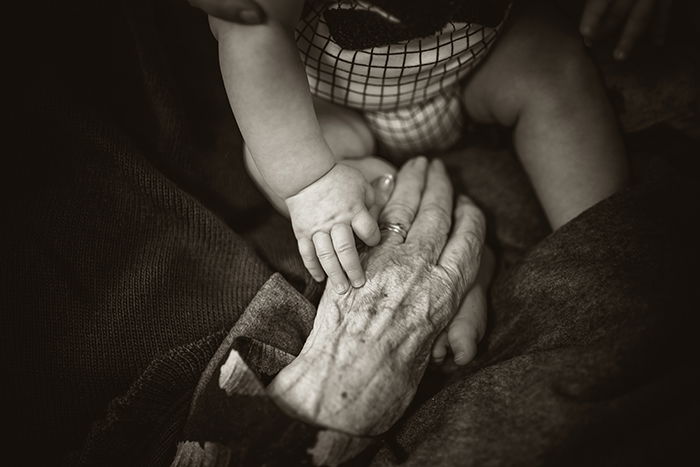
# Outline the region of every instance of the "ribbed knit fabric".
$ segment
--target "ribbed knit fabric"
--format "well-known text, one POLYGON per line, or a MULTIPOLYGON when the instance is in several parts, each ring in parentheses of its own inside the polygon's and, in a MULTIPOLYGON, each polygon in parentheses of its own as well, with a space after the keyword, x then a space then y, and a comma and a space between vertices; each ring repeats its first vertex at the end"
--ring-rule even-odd
MULTIPOLYGON (((204 16, 181 1, 69 2, 43 16, 27 12, 32 28, 22 39, 26 59, 16 69, 21 71, 20 152, 7 154, 19 167, 6 170, 0 265, 1 353, 6 431, 12 433, 2 457, 8 465, 53 465, 61 462, 100 465, 168 465, 178 442, 195 435, 185 429, 193 393, 221 342, 238 323, 239 319, 271 275, 290 284, 260 299, 246 318, 296 312, 299 323, 307 323, 321 289, 305 274, 288 221, 274 213, 244 171, 237 134, 218 73, 215 42, 210 36, 204 16), (303 307, 284 307, 292 298, 309 302, 303 307)), ((598 205, 547 239, 547 228, 524 174, 510 154, 481 147, 445 156, 458 189, 469 193, 486 211, 492 244, 506 261, 493 289, 489 331, 476 362, 449 377, 432 370, 409 411, 387 438, 387 445, 366 454, 356 463, 386 465, 404 458, 408 465, 634 465, 671 463, 692 450, 698 413, 695 348, 697 289, 697 164, 687 164, 689 144, 670 133, 663 144, 641 149, 668 158, 668 163, 646 163, 635 187, 598 205)), ((273 333, 264 366, 277 369, 298 345, 301 328, 273 333)), ((247 444, 266 441, 242 437, 230 441, 244 453, 247 444)))
POLYGON ((41 54, 22 71, 22 152, 11 155, 20 165, 9 181, 10 197, 4 210, 0 304, 3 333, 0 343, 4 362, 9 363, 3 379, 13 395, 11 410, 19 409, 13 431, 24 444, 45 446, 31 455, 55 457, 81 448, 92 422, 102 417, 112 398, 122 395, 154 359, 182 346, 190 346, 183 367, 166 377, 176 381, 202 371, 218 344, 212 346, 207 337, 229 329, 273 271, 280 271, 312 301, 320 288, 305 274, 288 221, 274 212, 246 174, 240 154, 240 141, 219 76, 214 40, 201 13, 182 2, 79 2, 51 7, 45 16, 36 16, 35 31, 23 50, 28 54, 41 54))

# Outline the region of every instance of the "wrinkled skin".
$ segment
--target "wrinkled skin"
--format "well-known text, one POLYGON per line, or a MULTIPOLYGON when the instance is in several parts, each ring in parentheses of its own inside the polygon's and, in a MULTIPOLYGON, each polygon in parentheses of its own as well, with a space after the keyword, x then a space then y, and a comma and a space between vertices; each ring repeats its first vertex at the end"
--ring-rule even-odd
POLYGON ((443 165, 439 160, 429 164, 423 157, 406 164, 399 172, 393 194, 380 217, 380 222, 396 222, 411 228, 405 243, 399 234, 384 231, 380 245, 363 254, 363 264, 367 273, 367 282, 364 287, 340 295, 327 287, 319 305, 313 329, 297 359, 279 373, 267 390, 278 404, 295 416, 313 423, 356 435, 373 435, 383 433, 401 416, 413 397, 428 363, 432 344, 456 312, 461 299, 473 284, 479 271, 485 224, 483 215, 470 200, 462 196, 458 197, 453 211, 452 189, 443 165))

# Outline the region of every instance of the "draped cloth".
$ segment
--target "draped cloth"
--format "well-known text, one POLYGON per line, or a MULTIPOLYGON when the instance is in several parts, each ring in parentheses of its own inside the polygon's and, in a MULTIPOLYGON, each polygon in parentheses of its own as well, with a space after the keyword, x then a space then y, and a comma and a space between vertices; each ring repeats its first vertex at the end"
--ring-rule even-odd
MULTIPOLYGON (((214 442, 228 447, 231 461, 245 464, 310 462, 326 429, 301 423, 280 411, 264 394, 264 384, 301 349, 322 289, 305 274, 288 221, 274 212, 243 170, 240 143, 218 73, 215 45, 202 14, 180 2, 163 1, 72 4, 34 21, 33 34, 23 38, 21 73, 18 150, 7 155, 18 163, 4 182, 1 287, 3 371, 10 439, 4 457, 18 456, 23 464, 170 465, 180 443, 204 447, 214 442), (196 404, 211 378, 213 367, 226 345, 234 346, 256 375, 256 389, 235 416, 219 417, 221 406, 196 404)), ((489 329, 474 363, 451 374, 429 370, 409 411, 387 435, 370 441, 355 464, 558 465, 636 465, 668 463, 692 450, 698 409, 694 354, 697 247, 697 164, 671 133, 663 143, 632 146, 636 169, 634 186, 589 210, 551 235, 522 170, 510 153, 482 144, 444 155, 458 189, 468 192, 487 212, 490 240, 501 261, 490 299, 489 329)))

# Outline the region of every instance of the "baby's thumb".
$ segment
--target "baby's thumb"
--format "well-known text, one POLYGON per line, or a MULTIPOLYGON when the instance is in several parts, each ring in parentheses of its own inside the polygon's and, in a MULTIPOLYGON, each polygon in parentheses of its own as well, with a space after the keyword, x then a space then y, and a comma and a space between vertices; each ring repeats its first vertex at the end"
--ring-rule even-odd
POLYGON ((385 174, 374 179, 371 183, 373 190, 373 199, 368 198, 369 211, 375 220, 378 218, 379 214, 390 198, 395 185, 395 178, 393 174, 385 174))

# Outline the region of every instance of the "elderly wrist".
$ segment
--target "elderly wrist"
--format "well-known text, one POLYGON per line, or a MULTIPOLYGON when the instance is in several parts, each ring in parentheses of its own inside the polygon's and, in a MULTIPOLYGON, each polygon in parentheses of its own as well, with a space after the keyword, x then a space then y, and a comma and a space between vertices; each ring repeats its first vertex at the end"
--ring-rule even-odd
MULTIPOLYGON (((371 310, 358 308, 346 309, 334 301, 330 303, 322 301, 312 333, 298 358, 280 372, 268 389, 269 393, 283 409, 299 419, 358 436, 375 435, 387 430, 401 414, 412 398, 419 379, 427 363, 431 329, 421 320, 421 325, 407 333, 405 327, 390 325, 394 320, 384 313, 395 314, 400 306, 380 306, 371 310)), ((357 304, 365 301, 356 298, 348 301, 357 304)), ((371 300, 376 307, 380 301, 371 300)))
POLYGON ((413 392, 405 392, 409 385, 403 374, 393 374, 398 369, 388 361, 386 367, 391 373, 372 371, 371 365, 362 369, 360 364, 348 367, 338 363, 332 358, 323 357, 319 354, 309 354, 294 362, 282 371, 268 387, 268 392, 278 405, 292 416, 306 422, 356 436, 373 436, 385 432, 401 414, 412 398, 413 392))

